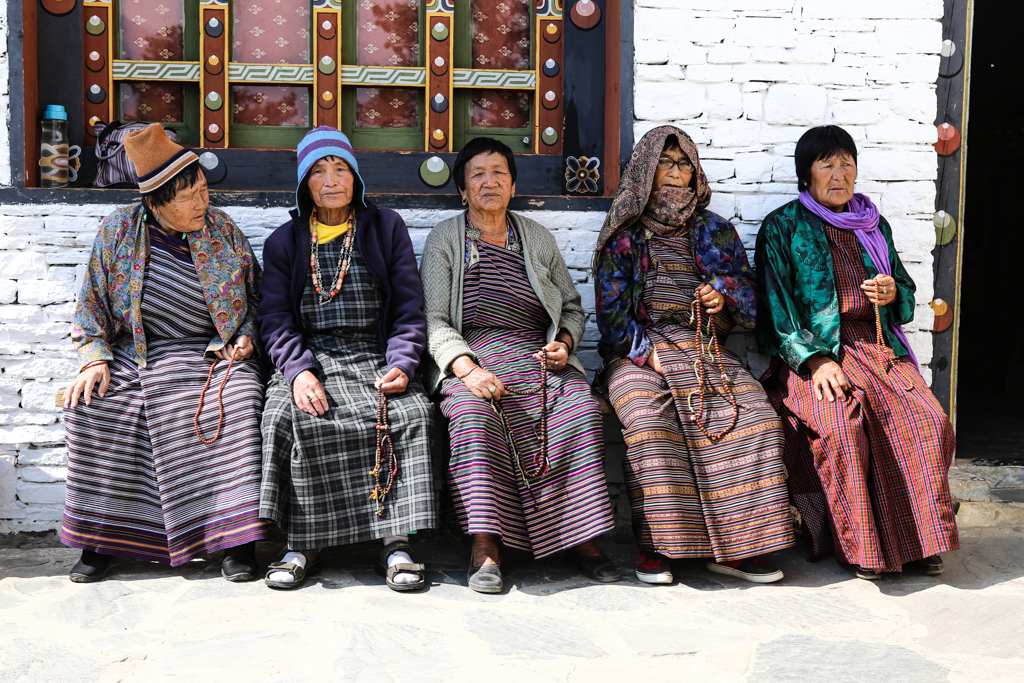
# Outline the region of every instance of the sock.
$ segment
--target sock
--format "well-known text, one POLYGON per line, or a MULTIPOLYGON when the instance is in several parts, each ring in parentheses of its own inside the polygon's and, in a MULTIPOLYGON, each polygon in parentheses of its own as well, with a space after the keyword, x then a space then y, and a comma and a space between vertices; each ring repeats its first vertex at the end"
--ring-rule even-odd
MULTIPOLYGON (((400 550, 391 553, 387 559, 387 565, 389 568, 400 563, 412 564, 412 558, 405 550, 400 550)), ((414 583, 419 580, 415 575, 407 573, 400 573, 395 575, 393 582, 400 584, 409 584, 414 583)), ((383 540, 384 545, 397 541, 408 541, 408 535, 401 535, 385 537, 383 540)))
MULTIPOLYGON (((288 551, 280 561, 286 563, 292 562, 301 568, 305 568, 308 560, 306 555, 301 551, 288 551)), ((268 580, 286 583, 294 582, 296 579, 293 575, 285 571, 275 571, 268 575, 268 580)))

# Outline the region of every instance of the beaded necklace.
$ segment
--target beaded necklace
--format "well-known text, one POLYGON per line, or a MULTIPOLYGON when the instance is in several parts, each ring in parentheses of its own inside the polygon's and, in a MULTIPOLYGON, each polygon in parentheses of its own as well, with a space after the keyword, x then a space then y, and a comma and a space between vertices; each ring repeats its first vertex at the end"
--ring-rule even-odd
POLYGON ((319 247, 317 231, 318 225, 317 213, 314 208, 311 218, 310 228, 311 236, 311 258, 310 263, 314 287, 318 297, 318 301, 321 306, 329 303, 340 290, 351 261, 352 247, 356 230, 356 224, 354 220, 354 212, 350 214, 347 220, 348 228, 345 243, 339 255, 335 285, 328 292, 324 292, 321 284, 323 280, 319 258, 319 247))

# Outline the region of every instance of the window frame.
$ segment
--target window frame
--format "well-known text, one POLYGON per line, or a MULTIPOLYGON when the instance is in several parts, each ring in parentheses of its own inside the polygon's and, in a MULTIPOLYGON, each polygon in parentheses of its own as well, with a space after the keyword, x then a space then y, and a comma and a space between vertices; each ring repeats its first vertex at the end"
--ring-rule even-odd
MULTIPOLYGON (((571 29, 567 11, 562 21, 565 27, 564 82, 564 125, 559 137, 565 142, 561 155, 516 153, 519 174, 517 204, 523 201, 535 208, 566 204, 557 197, 566 197, 568 205, 592 206, 594 198, 611 196, 632 144, 632 0, 595 0, 605 16, 597 29, 587 32, 571 29), (600 159, 601 185, 597 193, 568 193, 565 186, 566 158, 594 155, 600 159), (530 197, 542 198, 536 202, 527 202, 530 197)), ((11 71, 11 97, 12 115, 12 182, 16 189, 38 187, 37 159, 40 115, 46 103, 67 102, 71 143, 83 145, 83 177, 95 168, 95 159, 85 131, 81 93, 85 92, 83 74, 67 68, 66 59, 42 53, 36 37, 39 30, 67 47, 64 55, 82 51, 83 0, 67 16, 56 17, 43 10, 40 2, 8 0, 10 32, 8 36, 11 71), (62 75, 52 67, 64 64, 62 75)), ((442 187, 430 187, 419 176, 419 165, 437 155, 451 167, 455 154, 449 151, 432 152, 422 151, 363 151, 356 152, 369 188, 393 197, 406 197, 403 203, 458 207, 451 181, 442 187)), ((270 197, 270 193, 286 193, 294 190, 294 150, 232 148, 203 148, 214 153, 228 168, 225 180, 211 188, 216 192, 220 190, 270 197)), ((57 194, 107 192, 91 188, 67 188, 57 194)), ((26 193, 1 191, 6 195, 24 197, 26 193)))

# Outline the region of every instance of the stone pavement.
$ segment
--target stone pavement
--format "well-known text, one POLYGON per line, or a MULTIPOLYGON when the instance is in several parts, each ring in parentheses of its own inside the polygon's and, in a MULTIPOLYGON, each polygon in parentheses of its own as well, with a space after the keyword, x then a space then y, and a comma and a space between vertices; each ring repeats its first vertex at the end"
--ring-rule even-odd
MULTIPOLYGON (((620 584, 593 585, 558 559, 535 562, 522 553, 507 553, 508 587, 503 595, 481 596, 465 588, 466 546, 452 536, 421 538, 417 558, 430 563, 429 587, 419 594, 393 594, 372 570, 373 545, 328 550, 323 574, 296 592, 274 592, 259 582, 232 585, 220 577, 217 557, 176 569, 139 562, 117 562, 108 581, 89 585, 71 584, 66 575, 78 552, 60 548, 0 550, 0 682, 210 681, 257 682, 356 681, 362 683, 454 681, 694 681, 772 683, 797 682, 856 683, 1019 682, 1024 680, 1024 538, 1020 530, 980 529, 965 531, 960 552, 948 556, 943 577, 901 576, 873 583, 849 577, 831 558, 810 565, 799 548, 772 556, 788 576, 780 584, 760 586, 706 572, 698 561, 676 563, 677 583, 666 587, 644 586, 628 572, 620 584)), ((632 546, 604 544, 620 566, 632 568, 632 546)), ((278 544, 260 546, 261 561, 272 560, 278 544)))

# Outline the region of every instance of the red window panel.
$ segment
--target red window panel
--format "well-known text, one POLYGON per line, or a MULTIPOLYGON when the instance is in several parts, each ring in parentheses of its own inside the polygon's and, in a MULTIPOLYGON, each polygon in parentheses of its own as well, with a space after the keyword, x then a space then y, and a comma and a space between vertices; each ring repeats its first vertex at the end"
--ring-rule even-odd
MULTIPOLYGON (((474 69, 499 70, 528 70, 530 66, 530 21, 529 0, 473 0, 471 4, 472 22, 472 61, 474 69)), ((483 90, 473 92, 471 100, 471 127, 524 128, 529 126, 531 118, 530 93, 523 91, 483 90)))
MULTIPOLYGON (((272 63, 303 64, 310 62, 310 3, 306 0, 236 0, 233 7, 234 23, 232 56, 233 62, 260 64, 272 63)), ((232 121, 236 124, 309 127, 309 89, 304 86, 241 85, 232 87, 233 100, 232 121)))
MULTIPOLYGON (((361 66, 417 67, 420 61, 419 22, 419 4, 417 0, 360 0, 357 9, 357 62, 361 66)), ((419 125, 420 102, 423 98, 422 90, 414 88, 357 88, 356 126, 369 128, 414 127, 419 125)))
MULTIPOLYGON (((185 13, 183 0, 163 0, 159 3, 125 0, 120 3, 120 59, 137 61, 181 61, 184 54, 184 19, 185 13)), ((121 116, 124 120, 175 123, 183 122, 184 116, 184 85, 179 83, 163 83, 153 84, 142 82, 138 83, 121 83, 120 90, 121 116)))

